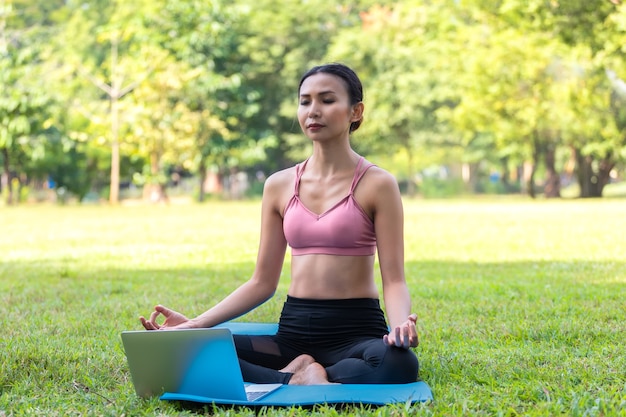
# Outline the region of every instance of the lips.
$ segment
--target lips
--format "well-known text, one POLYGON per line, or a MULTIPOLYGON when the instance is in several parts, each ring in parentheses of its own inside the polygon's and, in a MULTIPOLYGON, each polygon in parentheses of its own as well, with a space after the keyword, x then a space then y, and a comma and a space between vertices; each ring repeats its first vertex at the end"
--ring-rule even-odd
POLYGON ((321 124, 316 123, 312 123, 307 126, 310 130, 311 129, 315 130, 323 127, 323 125, 321 124))

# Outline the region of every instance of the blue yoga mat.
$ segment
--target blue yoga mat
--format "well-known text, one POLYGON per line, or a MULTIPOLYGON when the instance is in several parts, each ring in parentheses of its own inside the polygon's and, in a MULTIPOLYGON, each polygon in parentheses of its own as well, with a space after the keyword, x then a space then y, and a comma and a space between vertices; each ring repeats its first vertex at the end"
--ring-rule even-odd
MULTIPOLYGON (((385 405, 389 404, 425 402, 433 399, 432 391, 426 382, 421 381, 405 384, 346 384, 305 386, 285 385, 266 396, 253 402, 206 397, 186 394, 166 392, 159 398, 170 401, 187 401, 199 403, 227 405, 258 406, 309 406, 319 404, 354 404, 385 405)), ((254 323, 230 322, 216 327, 224 327, 230 329, 233 334, 245 334, 258 335, 275 334, 278 328, 277 324, 267 323, 254 323)))

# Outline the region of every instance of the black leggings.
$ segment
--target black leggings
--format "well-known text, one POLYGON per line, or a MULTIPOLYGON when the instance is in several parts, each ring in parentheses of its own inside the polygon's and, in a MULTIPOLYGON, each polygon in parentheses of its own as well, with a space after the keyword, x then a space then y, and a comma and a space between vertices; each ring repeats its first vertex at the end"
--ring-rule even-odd
POLYGON ((277 371, 283 368, 299 355, 309 354, 325 368, 330 382, 360 384, 388 384, 413 382, 417 380, 419 367, 416 355, 410 350, 388 346, 383 341, 383 336, 389 332, 384 316, 377 299, 319 300, 303 299, 288 296, 282 311, 277 334, 264 336, 252 335, 233 335, 243 375, 245 381, 257 383, 288 383, 292 374, 277 371))

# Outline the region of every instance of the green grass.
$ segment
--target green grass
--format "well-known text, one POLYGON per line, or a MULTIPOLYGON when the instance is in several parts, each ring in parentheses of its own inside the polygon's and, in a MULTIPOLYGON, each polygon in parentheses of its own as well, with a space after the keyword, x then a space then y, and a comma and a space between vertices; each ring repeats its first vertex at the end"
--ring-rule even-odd
MULTIPOLYGON (((587 416, 626 415, 626 200, 527 201, 519 198, 453 201, 406 201, 406 271, 415 309, 419 315, 421 376, 433 389, 435 401, 410 407, 283 409, 255 410, 264 415, 362 415, 389 416, 412 415, 560 415, 587 416)), ((243 408, 190 408, 156 399, 142 400, 135 396, 118 334, 123 330, 141 328, 136 316, 148 313, 157 301, 191 315, 202 312, 251 275, 257 250, 260 208, 258 202, 216 203, 200 205, 142 206, 112 208, 101 206, 69 207, 38 206, 0 209, 0 416, 7 415, 221 415, 254 416, 256 411, 243 408)), ((249 321, 276 322, 289 283, 288 263, 278 293, 273 299, 243 319, 249 321)))

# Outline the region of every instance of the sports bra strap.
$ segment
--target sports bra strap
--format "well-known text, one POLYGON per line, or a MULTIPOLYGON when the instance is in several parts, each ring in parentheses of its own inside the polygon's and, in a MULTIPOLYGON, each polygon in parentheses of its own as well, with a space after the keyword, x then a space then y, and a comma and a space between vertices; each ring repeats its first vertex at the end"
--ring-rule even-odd
POLYGON ((299 196, 299 189, 301 178, 304 172, 304 169, 308 161, 308 157, 303 163, 299 164, 296 165, 296 178, 294 186, 295 187, 294 191, 294 195, 299 196))
MULTIPOLYGON (((366 172, 373 164, 366 165, 364 169, 360 169, 365 158, 361 157, 358 162, 357 165, 350 189, 349 195, 352 195, 356 186, 362 177, 366 172)), ((302 163, 296 165, 296 178, 294 186, 294 195, 299 196, 299 188, 302 176, 305 168, 308 162, 308 158, 302 163)))
POLYGON ((364 161, 364 157, 361 157, 357 165, 351 186, 349 194, 352 195, 356 186, 362 177, 366 172, 373 164, 366 165, 364 169, 362 171, 361 168, 362 162, 364 161))

